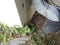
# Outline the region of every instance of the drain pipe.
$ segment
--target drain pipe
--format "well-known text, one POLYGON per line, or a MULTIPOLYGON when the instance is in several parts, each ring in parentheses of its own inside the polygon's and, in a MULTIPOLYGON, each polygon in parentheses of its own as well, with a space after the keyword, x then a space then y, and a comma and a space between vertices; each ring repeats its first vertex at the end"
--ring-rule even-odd
MULTIPOLYGON (((37 12, 41 14, 45 17, 46 17, 46 21, 43 27, 42 28, 43 30, 46 34, 58 31, 59 27, 60 29, 60 24, 59 19, 60 21, 59 16, 59 11, 53 6, 49 4, 44 0, 32 0, 33 5, 37 11, 37 12)), ((38 32, 39 32, 39 31, 38 30, 38 32)))
POLYGON ((53 6, 49 4, 44 0, 32 0, 32 2, 34 6, 37 11, 38 12, 48 19, 52 21, 59 21, 59 11, 53 6))

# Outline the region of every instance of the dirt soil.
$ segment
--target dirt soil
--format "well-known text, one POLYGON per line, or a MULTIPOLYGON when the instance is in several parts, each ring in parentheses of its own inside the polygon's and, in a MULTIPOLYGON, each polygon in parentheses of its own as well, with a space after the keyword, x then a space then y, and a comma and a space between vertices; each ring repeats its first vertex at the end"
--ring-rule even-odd
POLYGON ((36 32, 37 31, 42 28, 42 27, 44 24, 46 19, 44 18, 46 17, 44 17, 40 14, 36 12, 32 18, 30 22, 30 23, 34 24, 35 28, 36 32))
MULTIPOLYGON (((38 31, 40 30, 38 29, 41 29, 44 24, 46 20, 45 17, 44 17, 40 14, 39 14, 36 12, 31 20, 31 24, 32 22, 35 26, 35 30, 38 31)), ((60 45, 60 31, 50 34, 52 35, 56 38, 56 42, 55 45, 60 45)))

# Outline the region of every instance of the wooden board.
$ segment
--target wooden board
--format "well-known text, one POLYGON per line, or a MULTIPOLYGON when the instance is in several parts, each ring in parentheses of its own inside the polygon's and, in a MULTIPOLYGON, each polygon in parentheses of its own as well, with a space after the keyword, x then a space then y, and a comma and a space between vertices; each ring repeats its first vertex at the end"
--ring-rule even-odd
POLYGON ((32 0, 15 0, 16 4, 19 14, 19 15, 21 19, 22 25, 26 24, 32 17, 35 11, 34 7, 32 5, 32 0))

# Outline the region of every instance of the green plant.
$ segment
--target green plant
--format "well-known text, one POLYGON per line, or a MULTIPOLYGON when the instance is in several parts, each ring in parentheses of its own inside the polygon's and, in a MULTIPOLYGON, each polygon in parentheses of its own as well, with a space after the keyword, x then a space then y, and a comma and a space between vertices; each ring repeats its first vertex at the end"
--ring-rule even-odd
POLYGON ((30 41, 32 44, 33 45, 55 45, 56 40, 54 36, 52 35, 48 35, 43 32, 42 31, 42 35, 41 36, 37 36, 39 35, 35 32, 34 33, 35 30, 34 25, 30 23, 29 22, 28 26, 30 29, 30 39, 31 37, 30 41))
POLYGON ((27 24, 30 29, 30 33, 33 33, 35 30, 34 24, 30 23, 27 24))
POLYGON ((28 25, 21 27, 17 25, 10 27, 9 27, 5 24, 4 23, 0 23, 0 42, 4 45, 5 45, 7 44, 5 43, 10 40, 6 40, 9 38, 11 41, 11 39, 13 36, 13 34, 24 36, 28 34, 30 34, 31 38, 31 40, 30 40, 32 43, 32 45, 55 45, 55 41, 56 41, 54 36, 51 35, 47 36, 45 36, 47 35, 43 33, 43 36, 38 36, 36 32, 36 34, 34 34, 35 32, 34 31, 35 29, 33 24, 29 23, 28 25))
POLYGON ((45 36, 47 35, 43 33, 44 35, 43 36, 39 36, 36 34, 31 34, 31 39, 32 45, 55 45, 56 40, 54 36, 52 35, 45 36))
POLYGON ((21 27, 17 25, 10 27, 9 27, 4 23, 0 23, 0 42, 4 45, 6 45, 6 43, 8 40, 7 41, 8 37, 10 41, 13 36, 13 34, 24 36, 30 33, 31 31, 31 29, 27 26, 21 27))
POLYGON ((24 36, 28 34, 26 33, 30 33, 30 28, 27 26, 23 27, 21 27, 20 30, 21 35, 24 36))
POLYGON ((0 35, 0 39, 3 40, 3 42, 2 40, 3 45, 6 45, 6 37, 7 33, 6 35, 7 27, 4 23, 4 26, 1 22, 0 24, 0 28, 1 34, 0 35))

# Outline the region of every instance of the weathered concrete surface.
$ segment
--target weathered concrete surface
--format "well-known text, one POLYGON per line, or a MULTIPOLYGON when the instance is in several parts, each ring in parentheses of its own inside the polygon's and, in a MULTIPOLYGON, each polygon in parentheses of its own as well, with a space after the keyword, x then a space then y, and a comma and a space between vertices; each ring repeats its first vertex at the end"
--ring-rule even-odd
MULTIPOLYGON (((29 40, 29 37, 28 36, 24 36, 24 37, 17 38, 7 42, 7 45, 18 45, 24 43, 29 40)), ((1 43, 0 45, 2 45, 1 43)))

